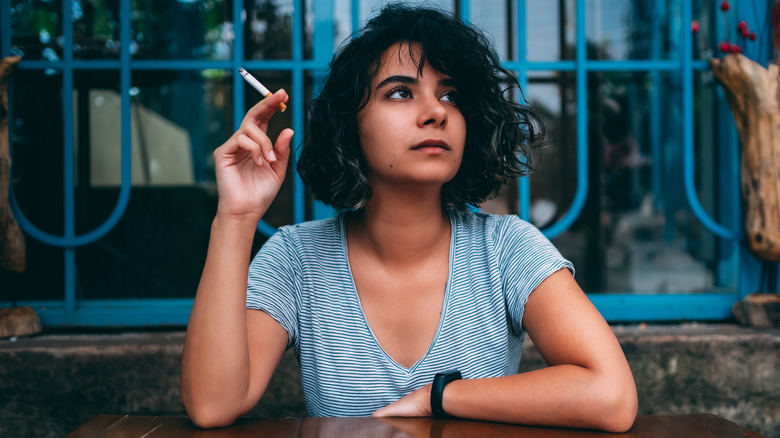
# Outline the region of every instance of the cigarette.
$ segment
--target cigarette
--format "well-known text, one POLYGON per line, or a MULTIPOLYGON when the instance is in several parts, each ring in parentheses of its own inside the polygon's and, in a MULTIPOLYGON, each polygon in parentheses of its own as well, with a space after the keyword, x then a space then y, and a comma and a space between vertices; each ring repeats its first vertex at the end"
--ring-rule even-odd
MULTIPOLYGON (((243 68, 239 68, 239 72, 244 79, 255 89, 265 97, 269 97, 273 95, 266 87, 259 82, 256 78, 243 68)), ((279 103, 278 107, 283 113, 287 108, 284 103, 279 103)))

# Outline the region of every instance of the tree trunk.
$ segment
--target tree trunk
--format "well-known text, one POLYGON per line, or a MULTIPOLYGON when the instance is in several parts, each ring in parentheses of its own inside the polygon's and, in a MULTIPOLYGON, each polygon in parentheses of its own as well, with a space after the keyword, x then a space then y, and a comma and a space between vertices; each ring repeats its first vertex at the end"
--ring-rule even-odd
POLYGON ((745 209, 745 226, 749 249, 759 260, 780 261, 780 77, 777 64, 766 68, 740 54, 729 54, 722 58, 710 60, 711 69, 725 91, 733 113, 742 146, 741 161, 741 183, 745 209))
POLYGON ((10 209, 9 195, 11 176, 10 169, 11 163, 9 139, 9 122, 8 79, 12 70, 21 59, 17 56, 12 56, 3 59, 0 65, 0 267, 17 272, 23 272, 26 266, 26 253, 24 237, 10 209))

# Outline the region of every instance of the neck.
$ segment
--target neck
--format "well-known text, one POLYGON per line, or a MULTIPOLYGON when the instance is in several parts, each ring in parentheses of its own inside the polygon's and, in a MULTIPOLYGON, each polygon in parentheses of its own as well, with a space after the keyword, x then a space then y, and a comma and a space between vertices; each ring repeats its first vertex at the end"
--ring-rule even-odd
POLYGON ((349 245, 359 245, 361 250, 370 253, 386 263, 404 264, 413 263, 445 244, 449 246, 451 232, 450 222, 445 210, 441 207, 440 194, 421 202, 420 194, 416 192, 415 196, 373 196, 365 208, 350 219, 347 230, 349 245))

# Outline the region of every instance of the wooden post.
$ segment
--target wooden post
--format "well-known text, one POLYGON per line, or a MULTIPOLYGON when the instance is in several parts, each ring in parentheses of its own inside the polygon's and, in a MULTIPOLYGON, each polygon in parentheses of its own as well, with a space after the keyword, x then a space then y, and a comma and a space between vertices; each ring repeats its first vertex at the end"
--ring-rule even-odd
POLYGON ((17 56, 12 56, 3 59, 0 65, 0 267, 17 272, 23 272, 26 267, 26 253, 24 237, 10 209, 9 195, 11 175, 10 170, 11 161, 9 139, 9 113, 8 90, 8 79, 12 70, 21 59, 17 56))
POLYGON ((736 52, 719 59, 710 59, 710 66, 715 77, 723 87, 730 104, 742 145, 741 162, 741 182, 745 211, 745 226, 749 249, 759 260, 780 262, 780 77, 777 65, 772 64, 766 68, 736 52))

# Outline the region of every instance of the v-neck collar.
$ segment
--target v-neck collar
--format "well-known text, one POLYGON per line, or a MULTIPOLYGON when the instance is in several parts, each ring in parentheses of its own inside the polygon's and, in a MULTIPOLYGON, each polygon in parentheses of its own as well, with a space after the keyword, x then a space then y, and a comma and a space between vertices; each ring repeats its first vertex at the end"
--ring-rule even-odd
POLYGON ((442 308, 434 337, 427 351, 411 366, 407 368, 399 363, 386 352, 380 344, 371 327, 365 314, 355 283, 349 259, 346 231, 346 212, 340 213, 338 217, 338 225, 341 243, 341 255, 346 266, 349 278, 350 286, 350 294, 356 301, 359 315, 358 317, 364 325, 376 347, 386 359, 393 366, 410 374, 424 362, 434 349, 441 334, 447 315, 448 305, 453 277, 453 267, 455 263, 455 252, 456 238, 458 231, 454 213, 451 209, 447 209, 448 217, 450 221, 451 229, 448 270, 448 276, 442 308))

